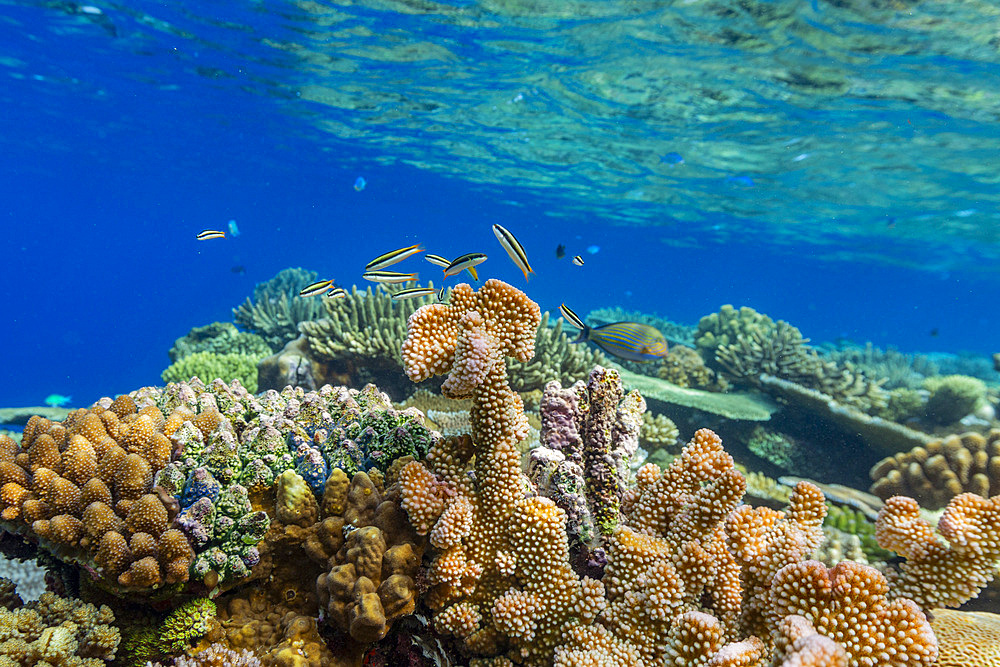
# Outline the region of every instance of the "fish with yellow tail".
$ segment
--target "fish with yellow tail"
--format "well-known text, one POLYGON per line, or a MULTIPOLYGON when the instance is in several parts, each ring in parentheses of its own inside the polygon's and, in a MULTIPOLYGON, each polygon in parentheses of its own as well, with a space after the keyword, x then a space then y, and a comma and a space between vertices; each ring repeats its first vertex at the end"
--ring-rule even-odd
POLYGON ((444 268, 444 274, 445 278, 457 275, 464 270, 470 269, 485 261, 488 257, 482 253, 468 253, 453 260, 448 266, 444 268))
POLYGON ((667 353, 668 348, 666 340, 661 332, 654 327, 636 322, 617 322, 596 327, 588 327, 579 316, 563 303, 559 309, 560 314, 571 324, 580 329, 580 334, 574 343, 589 341, 594 343, 607 353, 620 358, 637 362, 650 362, 662 359, 667 353))
POLYGON ((528 262, 524 248, 516 238, 506 229, 498 224, 493 224, 492 228, 495 235, 500 243, 516 266, 523 272, 526 282, 529 278, 529 274, 535 273, 528 262))
MULTIPOLYGON (((424 255, 424 258, 429 262, 445 269, 451 264, 451 261, 439 255, 429 253, 424 255)), ((478 275, 474 266, 470 266, 466 269, 475 281, 479 281, 478 275)))

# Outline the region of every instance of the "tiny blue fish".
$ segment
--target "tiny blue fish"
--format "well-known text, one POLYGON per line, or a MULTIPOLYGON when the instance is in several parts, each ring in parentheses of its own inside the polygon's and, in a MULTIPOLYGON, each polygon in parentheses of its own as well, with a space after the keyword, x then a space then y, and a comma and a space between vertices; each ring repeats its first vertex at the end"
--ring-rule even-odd
POLYGON ((600 246, 596 245, 591 245, 586 248, 586 252, 591 255, 596 254, 600 251, 600 246))
POLYGON ((230 234, 234 237, 239 236, 240 232, 235 219, 231 219, 228 223, 228 229, 230 234))
POLYGON ((673 165, 680 164, 684 164, 684 159, 679 153, 675 152, 670 152, 661 157, 661 162, 673 165))
POLYGON ((755 184, 752 178, 748 176, 744 175, 739 175, 737 176, 730 176, 726 178, 727 182, 729 182, 746 187, 753 187, 755 184))
POLYGON ((606 352, 616 357, 638 362, 648 362, 661 360, 667 353, 668 347, 663 334, 656 328, 645 324, 634 322, 617 322, 593 328, 587 326, 579 316, 563 303, 559 309, 561 315, 571 324, 581 330, 578 338, 573 343, 589 341, 593 342, 606 352))
POLYGON ((45 405, 52 407, 63 407, 71 403, 73 397, 57 394, 50 394, 44 401, 45 405))
POLYGON ((360 192, 364 190, 367 184, 365 177, 359 176, 354 183, 353 187, 356 191, 360 192))

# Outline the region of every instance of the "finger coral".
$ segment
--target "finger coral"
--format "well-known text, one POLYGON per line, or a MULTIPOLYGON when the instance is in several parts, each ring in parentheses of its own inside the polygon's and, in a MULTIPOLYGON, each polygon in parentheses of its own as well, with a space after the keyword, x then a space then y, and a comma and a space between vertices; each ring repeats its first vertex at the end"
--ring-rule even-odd
POLYGON ((927 509, 943 508, 951 498, 965 492, 975 493, 987 497, 1000 494, 1000 429, 994 429, 985 435, 971 432, 960 435, 951 435, 881 460, 869 471, 873 481, 871 492, 884 499, 898 494, 915 498, 927 509))

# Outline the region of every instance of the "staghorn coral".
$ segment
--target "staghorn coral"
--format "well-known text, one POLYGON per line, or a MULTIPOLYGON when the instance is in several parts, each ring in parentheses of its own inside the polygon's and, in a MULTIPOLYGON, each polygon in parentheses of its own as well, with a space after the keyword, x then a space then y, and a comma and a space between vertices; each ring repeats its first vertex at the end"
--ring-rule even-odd
POLYGON ((198 352, 208 352, 216 354, 238 354, 251 356, 259 359, 274 353, 261 336, 247 332, 240 332, 231 322, 215 322, 208 325, 192 328, 185 336, 178 338, 168 352, 171 362, 176 362, 185 357, 198 352))
POLYGON ((945 506, 952 497, 964 492, 975 493, 987 497, 1000 494, 1000 429, 993 429, 986 436, 972 432, 946 437, 881 460, 872 467, 869 475, 873 481, 871 492, 883 499, 896 495, 906 495, 916 499, 927 509, 937 509, 945 506))
POLYGON ((38 600, 14 609, 0 606, 0 664, 12 667, 17 665, 28 667, 45 664, 55 667, 103 667, 114 659, 120 642, 119 630, 114 626, 115 616, 108 606, 97 607, 79 600, 60 597, 50 592, 44 592, 38 600))
POLYGON ((300 322, 318 319, 324 314, 322 300, 299 297, 299 290, 316 280, 317 273, 299 268, 288 268, 278 272, 272 279, 256 285, 252 299, 248 297, 244 303, 233 309, 234 321, 239 327, 261 336, 271 349, 278 350, 298 336, 298 326, 300 322))
POLYGON ((195 377, 209 383, 217 378, 227 383, 237 380, 252 393, 256 393, 258 381, 258 364, 263 357, 249 354, 237 353, 220 353, 203 351, 192 353, 179 359, 162 372, 161 376, 164 382, 183 382, 195 377))

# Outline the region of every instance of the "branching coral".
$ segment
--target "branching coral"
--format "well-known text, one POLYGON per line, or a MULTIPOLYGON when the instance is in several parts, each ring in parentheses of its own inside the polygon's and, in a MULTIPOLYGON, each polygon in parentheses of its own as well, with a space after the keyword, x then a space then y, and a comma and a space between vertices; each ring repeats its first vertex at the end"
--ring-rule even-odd
POLYGON ((268 281, 256 285, 252 301, 250 298, 233 310, 235 324, 246 330, 261 335, 271 349, 279 350, 286 344, 298 336, 298 323, 322 318, 323 306, 321 300, 299 297, 299 290, 316 280, 316 273, 299 268, 289 268, 281 271, 268 281))
POLYGON ((113 625, 115 620, 113 612, 106 606, 97 607, 79 600, 63 598, 46 591, 38 600, 16 608, 0 607, 0 663, 8 667, 18 666, 31 667, 44 664, 62 667, 103 667, 114 659, 120 642, 119 630, 113 625))
POLYGON ((239 354, 262 358, 274 353, 261 336, 247 332, 240 332, 231 322, 216 322, 205 326, 192 328, 185 336, 177 339, 168 354, 173 363, 189 355, 200 352, 209 352, 217 354, 239 354))
POLYGON ((161 375, 164 382, 184 382, 196 377, 209 384, 217 378, 227 383, 237 380, 252 393, 257 392, 258 363, 264 357, 238 353, 219 353, 204 351, 190 354, 176 361, 163 371, 161 375))

